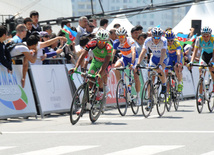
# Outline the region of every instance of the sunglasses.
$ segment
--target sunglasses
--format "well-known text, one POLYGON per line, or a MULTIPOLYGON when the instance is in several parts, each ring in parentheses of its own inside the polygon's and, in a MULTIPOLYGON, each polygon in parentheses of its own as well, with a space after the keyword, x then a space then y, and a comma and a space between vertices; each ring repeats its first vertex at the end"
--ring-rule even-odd
POLYGON ((159 37, 153 37, 153 39, 158 40, 161 38, 159 37))
POLYGON ((166 40, 169 42, 173 42, 175 40, 172 39, 170 40, 166 40))
POLYGON ((94 26, 89 26, 90 28, 94 28, 94 26))
POLYGON ((122 35, 117 37, 120 38, 118 39, 125 38, 125 35, 122 35))
POLYGON ((104 44, 108 41, 105 41, 99 40, 98 43, 100 43, 104 44))
POLYGON ((202 37, 207 38, 210 36, 208 35, 202 35, 202 37))

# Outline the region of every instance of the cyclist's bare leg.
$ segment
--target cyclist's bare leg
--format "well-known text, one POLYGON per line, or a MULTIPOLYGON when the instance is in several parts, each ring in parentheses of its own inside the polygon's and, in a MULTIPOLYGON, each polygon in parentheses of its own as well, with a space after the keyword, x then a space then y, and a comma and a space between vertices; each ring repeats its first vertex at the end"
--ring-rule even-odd
MULTIPOLYGON (((115 74, 118 82, 121 78, 121 76, 120 71, 116 70, 115 69, 115 74)), ((115 65, 115 68, 123 66, 122 62, 121 61, 117 61, 115 65)))
MULTIPOLYGON (((203 88, 202 83, 201 83, 199 91, 200 94, 202 94, 203 88)), ((202 75, 202 68, 199 68, 199 79, 202 75)), ((204 75, 206 73, 205 71, 204 75)))
MULTIPOLYGON (((164 70, 159 69, 157 69, 157 72, 161 74, 161 77, 159 74, 160 81, 161 79, 162 84, 165 83, 166 83, 166 77, 164 72, 162 71, 164 70)), ((165 64, 163 64, 162 67, 164 69, 165 68, 165 64)))
POLYGON ((176 75, 177 79, 178 77, 178 82, 181 82, 182 80, 182 66, 180 65, 177 67, 175 64, 174 68, 176 75))

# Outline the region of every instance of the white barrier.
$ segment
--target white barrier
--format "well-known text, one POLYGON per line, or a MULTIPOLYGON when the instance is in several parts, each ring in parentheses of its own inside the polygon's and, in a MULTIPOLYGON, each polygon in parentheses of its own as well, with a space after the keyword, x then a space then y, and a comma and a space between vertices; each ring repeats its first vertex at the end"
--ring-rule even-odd
MULTIPOLYGON (((193 73, 193 78, 192 80, 191 74, 189 70, 188 70, 186 66, 184 66, 182 74, 183 74, 183 92, 182 90, 183 97, 194 97, 195 95, 195 90, 197 89, 195 89, 193 84, 193 79, 196 79, 195 78, 194 74, 193 73)), ((194 83, 197 85, 198 80, 195 80, 194 83)), ((195 72, 194 69, 193 72, 195 72)))
POLYGON ((35 90, 37 94, 37 101, 38 103, 41 116, 43 117, 44 114, 46 114, 54 112, 68 112, 70 108, 72 100, 72 96, 70 88, 68 81, 68 77, 65 69, 65 65, 31 65, 32 78, 33 82, 35 85, 35 90))
POLYGON ((16 117, 21 117, 36 116, 37 112, 36 111, 35 102, 33 97, 32 90, 29 79, 28 75, 27 73, 25 84, 25 88, 22 88, 21 85, 22 69, 22 65, 13 65, 13 71, 12 75, 8 73, 6 68, 1 65, 0 68, 0 118, 2 119, 16 117))

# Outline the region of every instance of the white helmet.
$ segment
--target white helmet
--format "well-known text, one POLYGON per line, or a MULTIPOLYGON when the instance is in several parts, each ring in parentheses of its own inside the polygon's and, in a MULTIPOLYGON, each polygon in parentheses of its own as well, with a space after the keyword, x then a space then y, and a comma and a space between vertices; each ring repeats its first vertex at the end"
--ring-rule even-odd
POLYGON ((96 38, 99 40, 108 40, 109 38, 109 32, 106 30, 99 30, 96 34, 96 38))
POLYGON ((152 36, 155 37, 161 37, 163 33, 163 30, 161 28, 155 27, 154 27, 151 32, 152 32, 152 36))
POLYGON ((125 27, 121 27, 116 30, 116 35, 126 35, 127 33, 127 31, 123 28, 125 27))
POLYGON ((203 35, 204 34, 208 34, 206 33, 211 34, 212 33, 212 29, 208 27, 203 27, 205 28, 201 29, 201 34, 203 35))

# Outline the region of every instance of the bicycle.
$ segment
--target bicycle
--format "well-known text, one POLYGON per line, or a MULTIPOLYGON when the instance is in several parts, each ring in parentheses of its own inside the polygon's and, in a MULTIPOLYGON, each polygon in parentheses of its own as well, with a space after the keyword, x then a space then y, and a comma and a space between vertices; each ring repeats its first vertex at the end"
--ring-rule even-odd
MULTIPOLYGON (((89 116, 92 123, 96 122, 100 115, 103 107, 103 104, 106 99, 106 94, 105 89, 103 89, 104 93, 103 97, 100 101, 96 100, 96 95, 99 90, 99 85, 96 76, 91 74, 82 72, 74 71, 74 73, 81 74, 84 78, 83 83, 76 91, 73 97, 73 98, 70 110, 70 122, 74 125, 79 121, 80 117, 82 117, 85 112, 89 111, 89 116), (89 88, 89 82, 93 84, 93 85, 90 90, 89 88), (95 81, 94 81, 90 79, 95 79, 95 81), (80 113, 77 113, 77 111, 80 111, 80 113)), ((72 75, 70 76, 71 80, 73 80, 72 75)))
POLYGON ((162 83, 159 77, 158 76, 159 74, 155 71, 153 70, 158 69, 158 65, 157 67, 145 67, 139 66, 139 68, 146 69, 151 69, 150 74, 147 81, 144 83, 144 87, 143 88, 141 100, 142 105, 142 110, 144 117, 146 117, 147 118, 150 114, 154 106, 156 105, 157 111, 160 117, 164 114, 166 106, 166 94, 167 93, 163 94, 160 93, 162 88, 162 83), (154 77, 155 78, 154 85, 152 78, 154 77))
POLYGON ((166 68, 168 68, 167 86, 167 90, 166 99, 167 97, 166 104, 166 108, 168 112, 170 111, 172 104, 173 101, 174 105, 175 111, 179 110, 178 109, 180 97, 181 92, 178 92, 178 80, 175 73, 172 68, 171 66, 167 66, 166 68))
POLYGON ((214 108, 214 94, 212 86, 213 85, 212 78, 209 73, 208 79, 207 83, 205 79, 206 67, 214 67, 211 65, 204 65, 194 64, 191 66, 201 67, 202 69, 202 74, 199 79, 198 86, 197 84, 196 100, 196 104, 198 113, 201 113, 203 109, 203 105, 205 104, 205 100, 207 102, 209 111, 212 112, 214 108), (199 97, 202 97, 202 101, 198 103, 199 95, 202 95, 199 97), (202 94, 200 94, 200 89, 202 85, 202 94))
POLYGON ((125 72, 125 69, 130 69, 127 67, 117 67, 119 68, 115 68, 115 70, 118 70, 122 72, 122 76, 120 80, 118 82, 116 90, 116 97, 117 107, 119 112, 121 116, 125 116, 127 111, 128 106, 130 105, 133 113, 136 115, 137 114, 139 110, 139 106, 136 106, 137 101, 137 97, 135 89, 131 87, 135 87, 135 83, 133 77, 131 69, 128 74, 128 76, 125 72))

